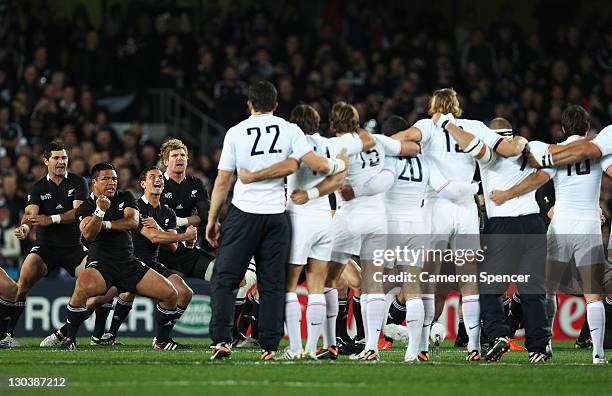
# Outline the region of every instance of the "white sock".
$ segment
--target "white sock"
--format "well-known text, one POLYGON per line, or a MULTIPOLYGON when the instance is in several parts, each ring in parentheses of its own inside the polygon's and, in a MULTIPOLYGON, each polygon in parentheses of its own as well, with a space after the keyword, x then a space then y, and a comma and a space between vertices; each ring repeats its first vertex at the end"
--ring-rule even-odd
POLYGON ((367 315, 367 310, 368 294, 366 293, 362 293, 360 297, 360 301, 361 313, 363 323, 364 331, 364 338, 366 341, 368 336, 367 315))
POLYGON ((318 340, 326 318, 326 300, 324 294, 312 294, 308 296, 308 303, 306 311, 307 329, 307 341, 305 350, 316 354, 318 340))
POLYGON ((604 343, 605 321, 605 310, 602 300, 587 302, 587 319, 593 344, 593 352, 592 350, 593 357, 597 356, 603 359, 604 355, 604 349, 603 345, 604 343))
POLYGON ((466 331, 469 339, 468 344, 468 351, 472 351, 475 350, 480 351, 480 310, 479 295, 471 295, 469 296, 463 296, 462 305, 463 319, 466 331))
MULTIPOLYGON (((367 340, 365 348, 366 351, 371 350, 378 352, 378 341, 380 333, 386 314, 385 307, 386 309, 386 299, 385 294, 379 293, 368 294, 366 311, 367 321, 367 340)), ((363 296, 362 301, 363 303, 363 296)))
POLYGON ((300 352, 302 348, 301 333, 300 320, 301 322, 301 307, 297 297, 297 293, 293 292, 286 292, 285 313, 285 319, 290 345, 290 350, 296 353, 300 352))
POLYGON ((432 294, 422 294, 422 299, 424 310, 424 315, 423 326, 420 340, 419 351, 428 351, 429 342, 429 338, 431 327, 435 312, 435 296, 432 294))
POLYGON ((408 337, 409 339, 407 349, 407 354, 410 355, 415 356, 419 353, 419 349, 421 340, 421 334, 424 329, 423 323, 425 314, 423 301, 419 298, 413 298, 406 301, 406 325, 408 332, 408 337))
POLYGON ((327 286, 324 290, 325 301, 326 307, 326 314, 325 331, 327 339, 328 346, 336 345, 336 321, 338 314, 339 310, 338 299, 338 293, 337 289, 333 288, 327 288, 327 286))

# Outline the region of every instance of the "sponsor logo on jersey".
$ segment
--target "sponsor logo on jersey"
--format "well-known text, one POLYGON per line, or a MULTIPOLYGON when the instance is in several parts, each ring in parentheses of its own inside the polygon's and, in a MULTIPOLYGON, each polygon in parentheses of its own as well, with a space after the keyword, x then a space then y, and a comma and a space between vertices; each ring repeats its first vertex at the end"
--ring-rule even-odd
POLYGON ((74 194, 75 189, 73 188, 74 189, 69 189, 67 193, 68 197, 69 196, 75 195, 74 194))
POLYGON ((124 202, 121 202, 118 207, 120 209, 118 210, 123 210, 124 206, 124 202))
POLYGON ((164 197, 168 199, 172 199, 172 192, 166 192, 168 193, 164 193, 164 197))
POLYGON ((168 225, 169 221, 168 217, 167 220, 166 218, 164 222, 166 226, 168 225))
POLYGON ((174 330, 184 334, 193 335, 203 335, 208 334, 211 315, 210 297, 202 295, 194 295, 187 309, 175 326, 174 330))
POLYGON ((48 194, 40 195, 40 199, 44 201, 44 200, 48 200, 52 198, 52 197, 51 193, 46 193, 48 194))
POLYGON ((191 197, 193 197, 191 198, 196 197, 197 191, 198 190, 192 190, 191 193, 191 197))

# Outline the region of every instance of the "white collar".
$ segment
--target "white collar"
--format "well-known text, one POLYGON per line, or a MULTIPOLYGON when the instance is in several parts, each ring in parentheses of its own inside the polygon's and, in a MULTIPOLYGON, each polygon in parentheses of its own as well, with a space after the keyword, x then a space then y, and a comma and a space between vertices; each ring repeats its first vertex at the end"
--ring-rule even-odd
POLYGON ((149 202, 145 195, 143 194, 141 197, 141 198, 145 204, 149 204, 149 202))
MULTIPOLYGON (((64 179, 67 179, 68 177, 68 171, 66 171, 64 177, 64 179)), ((47 172, 46 178, 49 182, 51 180, 49 175, 47 172)))

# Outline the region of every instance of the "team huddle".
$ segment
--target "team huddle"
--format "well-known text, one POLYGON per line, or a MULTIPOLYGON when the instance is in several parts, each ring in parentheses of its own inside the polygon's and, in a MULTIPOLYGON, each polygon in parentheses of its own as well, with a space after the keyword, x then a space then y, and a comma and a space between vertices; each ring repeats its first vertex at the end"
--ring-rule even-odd
POLYGON ((450 271, 462 276, 453 287, 461 293, 461 310, 466 336, 466 361, 498 361, 509 351, 516 327, 524 326, 529 362, 539 363, 551 358, 551 328, 556 308, 555 295, 566 267, 575 262, 587 305, 587 320, 593 345, 593 364, 606 363, 604 352, 606 262, 601 232, 599 198, 603 173, 612 174, 612 125, 602 130, 595 138, 585 137, 590 128, 587 111, 575 105, 563 112, 562 124, 567 140, 554 146, 514 135, 510 121, 497 117, 488 126, 480 121, 461 119, 462 111, 454 89, 435 90, 428 107, 431 118, 419 120, 412 126, 400 116, 389 117, 376 135, 361 128, 356 108, 342 101, 331 108, 329 120, 330 139, 319 134, 320 116, 312 106, 296 105, 288 121, 273 115, 276 105, 276 88, 266 80, 250 86, 248 104, 251 116, 227 131, 210 202, 201 181, 187 175, 188 149, 179 139, 169 139, 161 148, 162 169, 153 166, 141 172, 142 197, 137 200, 129 192, 117 190, 117 173, 111 164, 101 163, 91 168, 91 192, 84 178, 68 172, 68 150, 59 141, 48 144, 43 157, 49 173, 28 192, 25 214, 15 233, 22 240, 35 227, 37 242, 25 259, 17 284, 0 269, 0 346, 18 346, 14 332, 32 286, 59 265, 77 278, 66 312, 66 324, 43 340, 40 346, 76 349, 76 335, 83 321, 96 312, 92 344, 112 346, 137 294, 158 300, 154 315, 156 326, 153 348, 163 350, 189 349, 171 337, 173 327, 187 308, 193 294, 183 276, 211 281, 211 360, 228 358, 235 347, 250 340, 262 348, 261 360, 274 360, 283 334, 290 339, 282 359, 336 359, 343 353, 353 360, 378 361, 381 331, 391 315, 407 343, 404 361, 415 362, 430 360, 430 339, 440 310, 435 298, 448 291, 433 282, 421 282, 423 274, 441 274, 449 269, 442 260, 419 256, 413 260, 386 258, 382 266, 373 259, 374 250, 394 248, 478 251, 486 244, 488 250, 482 262, 472 257, 450 265, 450 271), (532 274, 534 282, 517 285, 515 296, 523 304, 521 324, 510 321, 503 302, 509 282, 502 280, 486 285, 467 279, 481 271, 493 274, 532 274), (534 191, 552 179, 557 199, 547 231, 534 191), (304 281, 308 291, 306 343, 302 343, 297 286, 304 281), (349 289, 352 293, 357 334, 351 339, 346 331, 349 289), (480 186, 472 180, 479 169, 486 216, 483 228, 476 196, 480 186), (198 226, 206 226, 205 237, 211 249, 197 248, 198 226), (381 273, 410 281, 382 282, 381 273), (481 330, 486 334, 487 350, 482 351, 481 330), (387 294, 397 294, 389 312, 387 294), (104 328, 117 296, 110 327, 104 328))

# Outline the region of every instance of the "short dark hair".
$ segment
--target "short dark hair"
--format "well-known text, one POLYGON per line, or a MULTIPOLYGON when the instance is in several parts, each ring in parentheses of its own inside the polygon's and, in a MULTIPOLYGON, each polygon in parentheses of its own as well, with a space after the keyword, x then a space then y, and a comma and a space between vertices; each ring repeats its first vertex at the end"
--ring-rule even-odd
POLYGON ((383 124, 381 128, 381 133, 384 135, 389 136, 394 134, 400 131, 408 129, 410 125, 406 119, 400 116, 394 115, 387 119, 383 124))
POLYGON ((255 111, 264 112, 268 112, 273 111, 277 101, 277 91, 275 87, 270 81, 263 80, 249 86, 248 97, 255 111))
POLYGON ((571 105, 562 112, 561 118, 561 124, 564 130, 565 134, 569 135, 578 134, 585 134, 588 130, 590 126, 589 114, 582 106, 578 105, 571 105))
POLYGON ((146 168, 140 173, 139 180, 139 182, 145 181, 147 176, 148 172, 155 170, 160 171, 161 173, 161 169, 159 167, 155 166, 150 166, 146 168))
POLYGON ((104 163, 98 163, 93 166, 90 173, 92 179, 96 179, 101 171, 106 170, 112 170, 116 171, 116 169, 112 164, 102 162, 104 163))
POLYGON ((66 145, 60 140, 54 140, 49 143, 46 146, 43 153, 43 157, 48 160, 51 156, 52 151, 58 151, 65 150, 67 151, 66 145))
POLYGON ((319 128, 320 122, 320 117, 318 113, 312 106, 305 104, 300 104, 293 108, 290 115, 290 122, 297 124, 300 128, 305 134, 313 134, 317 132, 319 128))

